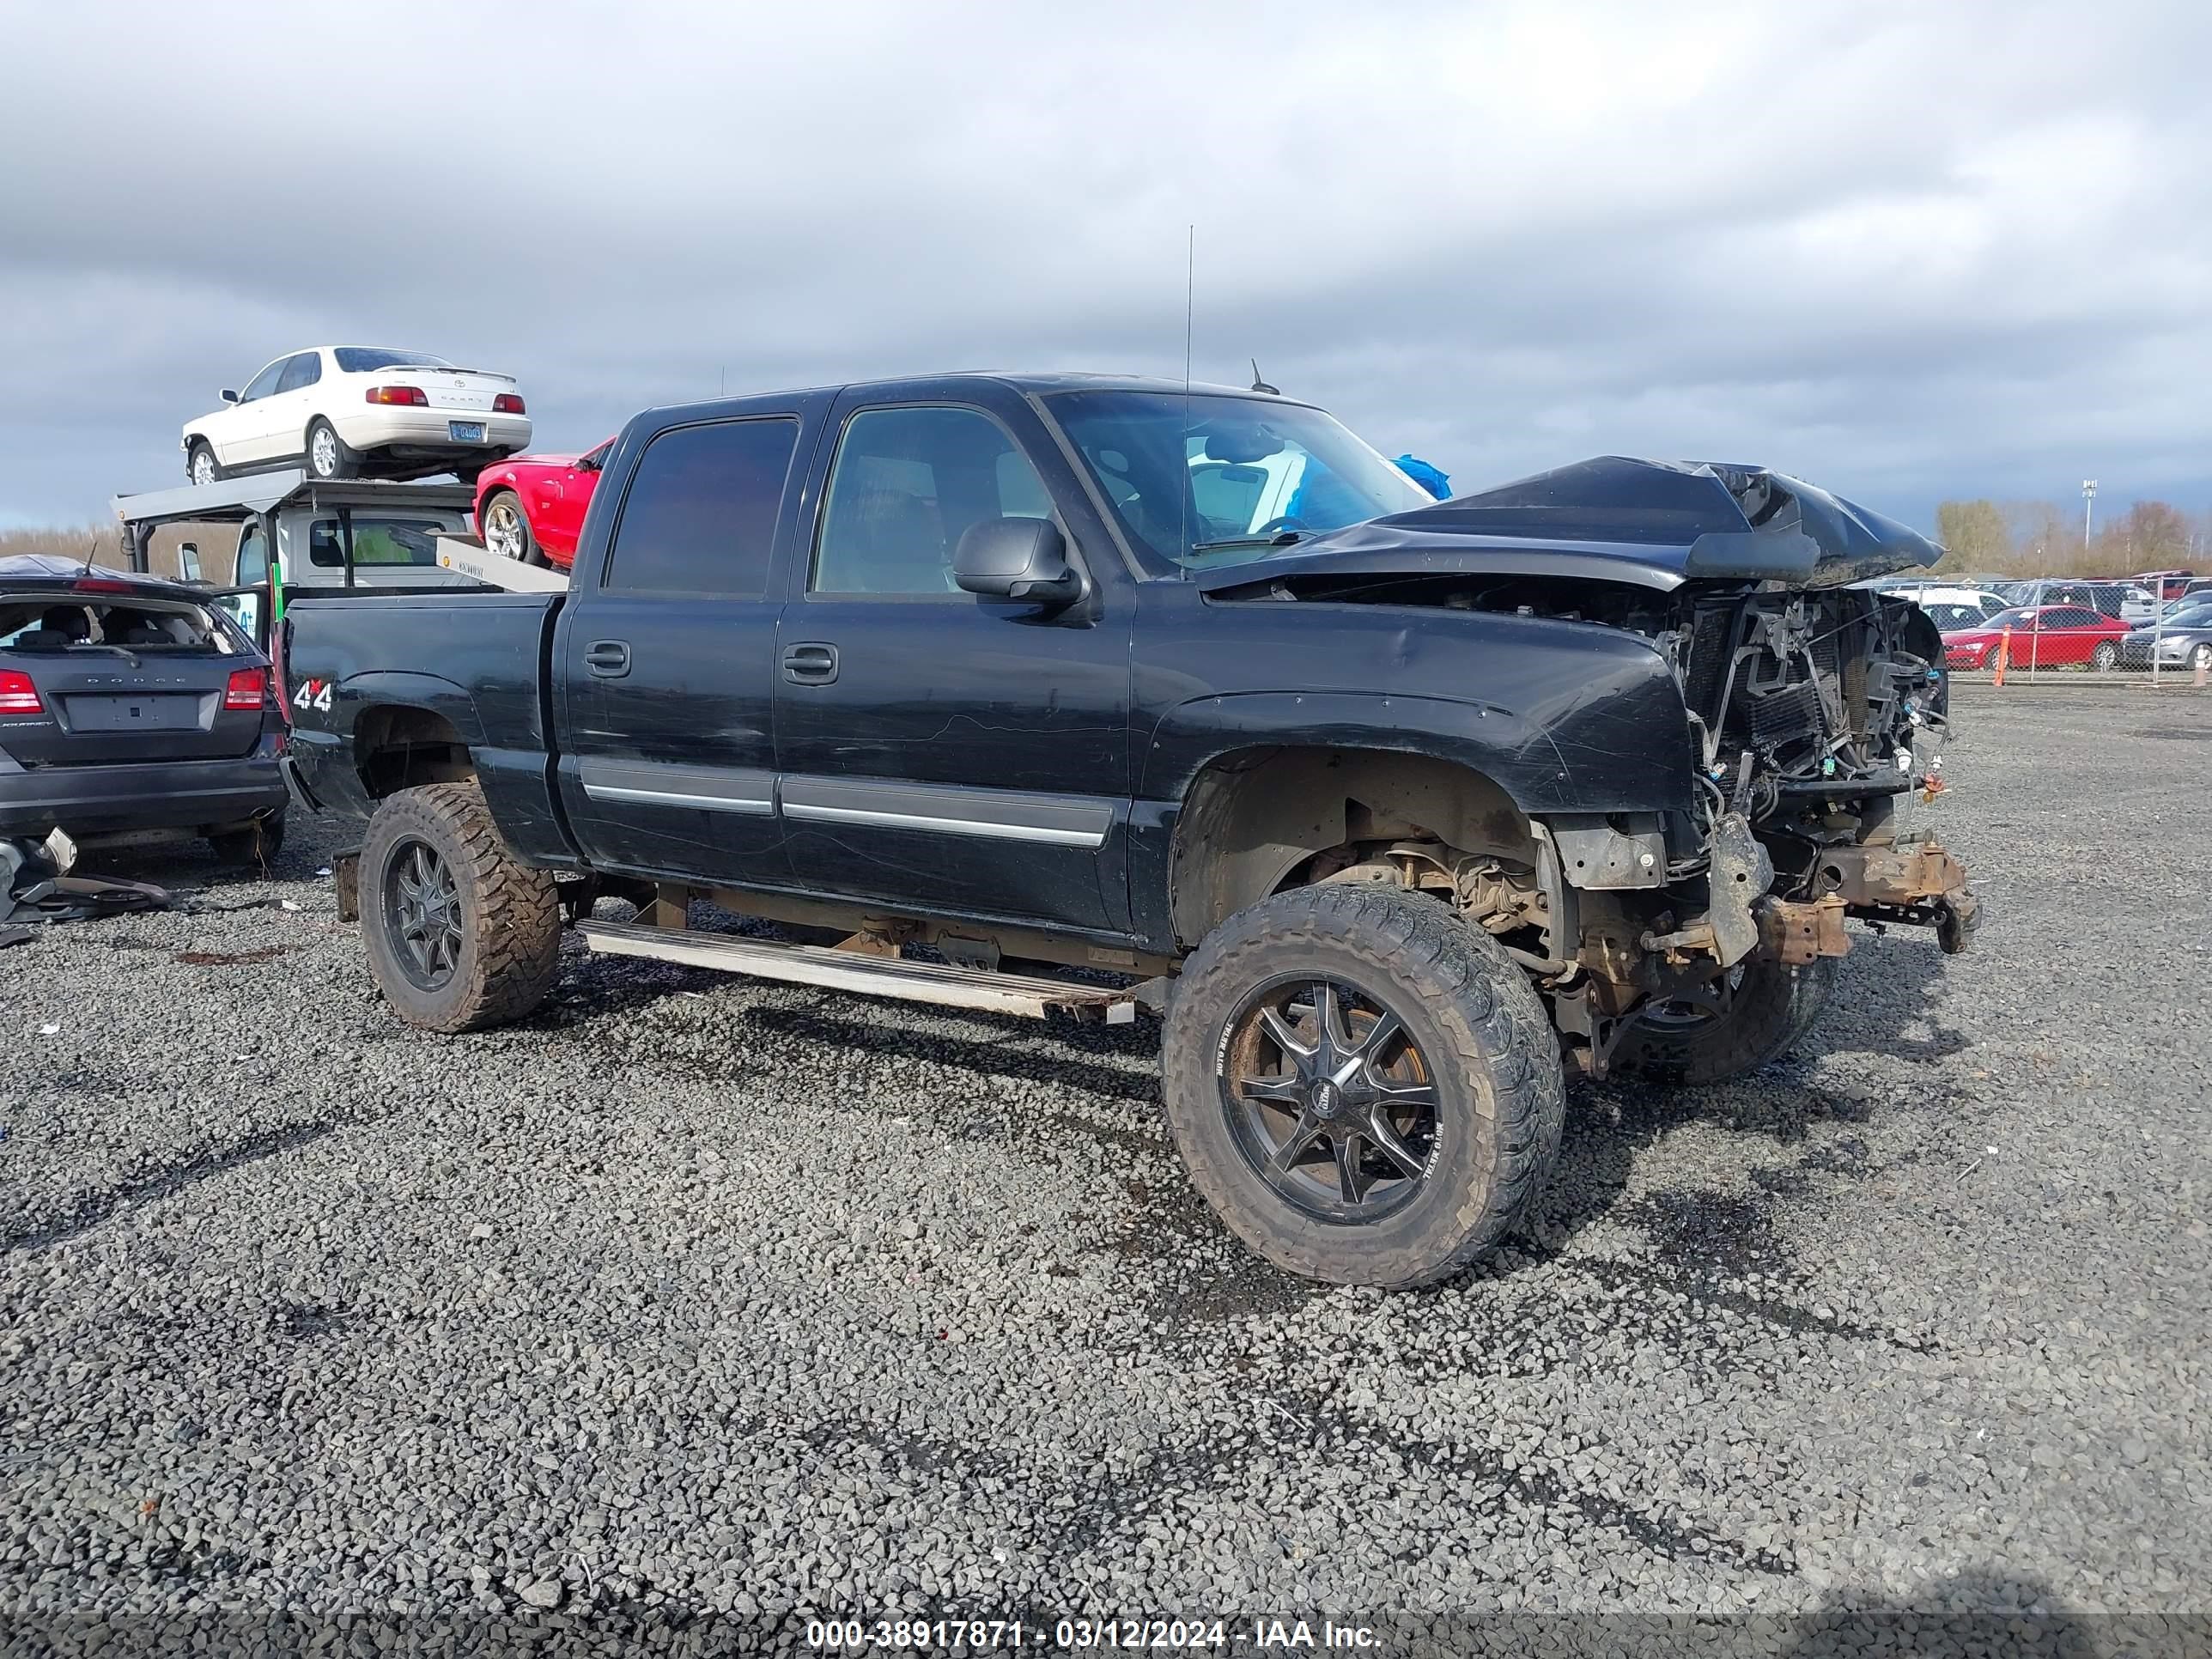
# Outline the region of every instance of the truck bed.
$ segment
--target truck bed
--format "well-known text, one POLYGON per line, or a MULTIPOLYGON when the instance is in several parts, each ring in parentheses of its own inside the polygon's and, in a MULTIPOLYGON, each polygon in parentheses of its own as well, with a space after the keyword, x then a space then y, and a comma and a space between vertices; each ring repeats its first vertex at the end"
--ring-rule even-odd
POLYGON ((356 757, 386 741, 391 733, 357 728, 354 710, 388 698, 405 709, 371 708, 370 722, 406 718, 420 727, 399 734, 412 745, 405 761, 434 775, 442 749, 456 738, 466 747, 489 801, 520 852, 553 864, 574 861, 562 834, 550 781, 553 757, 544 672, 564 594, 448 587, 296 591, 289 596, 279 656, 293 730, 289 765, 295 783, 318 806, 366 817, 374 801, 356 757), (403 670, 382 666, 394 662, 421 665, 403 670))

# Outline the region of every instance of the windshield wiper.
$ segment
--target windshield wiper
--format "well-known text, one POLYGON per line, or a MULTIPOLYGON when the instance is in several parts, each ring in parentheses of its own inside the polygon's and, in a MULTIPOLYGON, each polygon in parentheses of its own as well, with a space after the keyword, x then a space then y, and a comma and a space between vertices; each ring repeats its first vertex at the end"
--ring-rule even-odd
POLYGON ((106 642, 77 641, 68 648, 72 652, 91 652, 112 653, 123 657, 134 670, 143 665, 138 655, 128 647, 118 644, 106 642))
POLYGON ((1284 530, 1265 536, 1253 535, 1206 541, 1192 544, 1190 551, 1194 554, 1214 550, 1254 547, 1280 547, 1291 545, 1303 539, 1307 532, 1284 530))

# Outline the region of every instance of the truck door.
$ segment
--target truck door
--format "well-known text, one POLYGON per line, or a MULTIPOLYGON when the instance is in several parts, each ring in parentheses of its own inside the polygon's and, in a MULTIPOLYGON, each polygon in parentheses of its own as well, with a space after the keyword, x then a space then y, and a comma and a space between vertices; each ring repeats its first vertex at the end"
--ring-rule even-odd
POLYGON ((806 404, 693 420, 650 434, 618 499, 601 503, 612 526, 605 541, 590 533, 574 574, 576 593, 556 635, 555 678, 564 747, 558 771, 561 796, 579 846, 591 864, 605 870, 742 885, 781 884, 786 873, 775 814, 772 705, 780 596, 771 596, 769 574, 786 487, 806 427, 806 404))
POLYGON ((1035 416, 950 402, 866 406, 848 393, 811 548, 793 563, 795 589, 784 618, 775 686, 781 798, 790 859, 800 888, 912 909, 973 914, 1103 933, 1126 927, 1127 898, 1119 862, 1127 796, 1127 724, 1131 671, 1127 589, 1109 586, 1084 616, 1042 617, 1036 606, 979 599, 954 586, 950 560, 963 531, 987 517, 1054 517, 1051 495, 1012 428, 1035 429, 1035 416))

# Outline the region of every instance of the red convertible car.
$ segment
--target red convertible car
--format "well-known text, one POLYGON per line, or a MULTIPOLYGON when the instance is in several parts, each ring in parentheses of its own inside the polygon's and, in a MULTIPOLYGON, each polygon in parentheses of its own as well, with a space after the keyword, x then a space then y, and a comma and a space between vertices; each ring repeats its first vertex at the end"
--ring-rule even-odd
POLYGON ((2121 643, 2131 631, 2126 622, 2081 606, 2016 607, 1996 613, 1974 628, 1943 633, 1946 664, 1948 668, 1972 670, 1995 666, 1999 643, 2008 628, 2011 631, 2008 665, 2014 669, 2081 665, 2100 671, 2110 671, 2119 664, 2121 643))
POLYGON ((476 520, 480 535, 489 552, 530 564, 567 570, 571 568, 586 511, 614 440, 611 438, 582 455, 529 454, 516 456, 483 469, 477 483, 476 520))

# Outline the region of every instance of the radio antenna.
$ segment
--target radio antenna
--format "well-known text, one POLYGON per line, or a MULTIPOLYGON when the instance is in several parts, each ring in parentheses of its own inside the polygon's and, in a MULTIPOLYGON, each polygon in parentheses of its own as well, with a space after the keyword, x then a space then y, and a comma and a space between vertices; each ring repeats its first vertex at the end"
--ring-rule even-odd
POLYGON ((1187 272, 1184 397, 1182 423, 1174 448, 1179 501, 1179 540, 1176 558, 1186 580, 1190 575, 1191 544, 1188 531, 1188 517, 1191 495, 1188 450, 1188 441, 1191 422, 1193 343, 1194 309, 1194 249, 1195 223, 1187 226, 1187 272))

